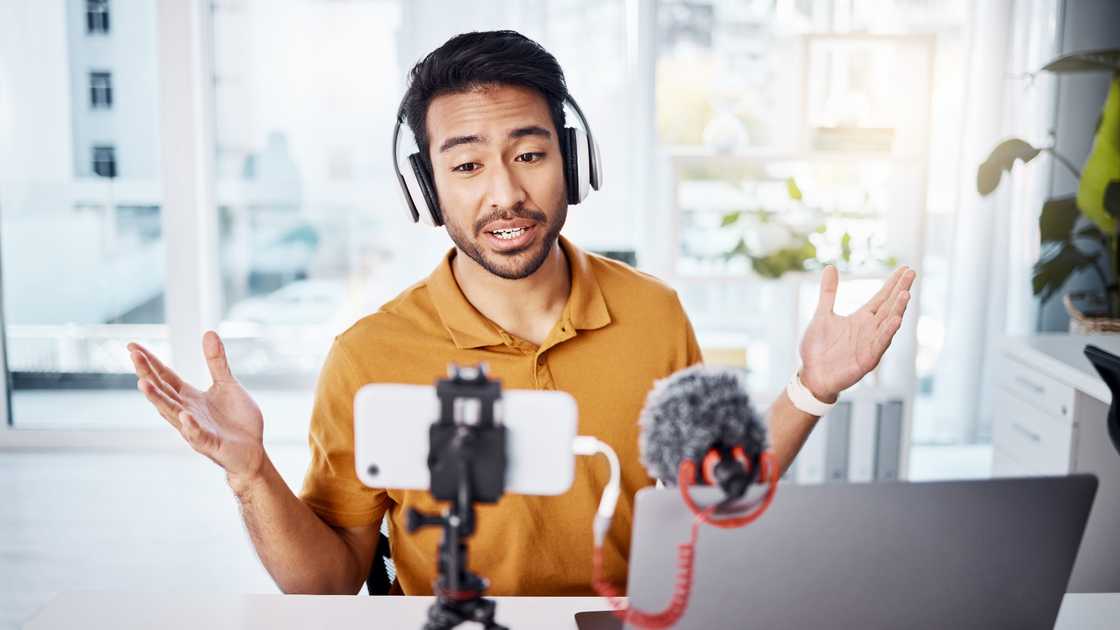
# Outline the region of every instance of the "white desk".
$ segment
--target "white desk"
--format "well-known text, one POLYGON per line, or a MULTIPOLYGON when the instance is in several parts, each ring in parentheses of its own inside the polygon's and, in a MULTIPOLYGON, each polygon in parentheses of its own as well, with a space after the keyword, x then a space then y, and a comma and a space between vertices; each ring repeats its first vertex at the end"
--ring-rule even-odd
MULTIPOLYGON (((308 630, 321 628, 325 630, 421 629, 432 597, 395 597, 165 593, 69 592, 58 595, 24 626, 24 630, 194 630, 308 630)), ((575 630, 574 612, 606 609, 605 601, 596 597, 497 597, 497 621, 513 629, 554 630, 575 630)), ((1120 615, 1120 594, 1070 594, 1065 596, 1055 630, 1113 630, 1120 615)), ((460 628, 474 630, 478 624, 462 624, 460 628)))
MULTIPOLYGON (((433 598, 418 596, 347 596, 205 593, 143 593, 78 591, 60 594, 24 625, 24 630, 311 630, 421 630, 433 598)), ((575 630, 574 612, 608 609, 606 601, 597 597, 493 597, 497 604, 496 621, 513 629, 554 630, 575 630)), ((458 628, 474 630, 480 627, 477 623, 465 624, 458 628)))
POLYGON ((1080 472, 1096 474, 1100 483, 1068 589, 1072 592, 1120 592, 1120 485, 1120 454, 1114 449, 1108 436, 1106 420, 1111 393, 1082 351, 1087 344, 1095 345, 1109 352, 1120 355, 1120 335, 1096 335, 1043 334, 1034 336, 1007 338, 1002 345, 993 391, 993 476, 1061 475, 1080 472))

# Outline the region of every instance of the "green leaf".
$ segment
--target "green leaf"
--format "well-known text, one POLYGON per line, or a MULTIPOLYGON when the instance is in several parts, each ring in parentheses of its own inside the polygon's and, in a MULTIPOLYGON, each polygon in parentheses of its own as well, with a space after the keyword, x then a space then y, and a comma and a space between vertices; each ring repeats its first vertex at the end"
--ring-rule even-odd
POLYGON ((790 198, 797 201, 802 201, 802 193, 796 182, 795 178, 791 176, 786 179, 787 192, 790 198))
POLYGON ((851 243, 852 238, 850 233, 846 231, 841 238, 841 259, 846 262, 850 263, 851 261, 852 250, 851 243))
POLYGON ((1039 217, 1040 240, 1044 243, 1055 241, 1072 241, 1072 234, 1077 218, 1081 215, 1073 195, 1069 196, 1049 199, 1044 204, 1039 217))
POLYGON ((740 220, 742 215, 742 211, 734 211, 724 215, 721 219, 721 227, 726 227, 732 225, 740 220))
POLYGON ((1041 71, 1047 71, 1059 74, 1063 73, 1093 71, 1120 71, 1120 49, 1103 49, 1075 52, 1060 56, 1051 61, 1041 68, 1041 71))
MULTIPOLYGON (((1105 234, 1113 234, 1116 230, 1116 219, 1113 211, 1105 206, 1110 197, 1109 188, 1116 182, 1120 181, 1120 145, 1117 141, 1120 136, 1120 72, 1111 81, 1108 94, 1102 108, 1100 123, 1095 133, 1092 147, 1082 170, 1082 175, 1078 185, 1077 202, 1085 216, 1099 227, 1105 234)), ((1118 193, 1113 192, 1110 199, 1115 199, 1118 193)), ((1118 202, 1110 201, 1113 208, 1118 202)))
POLYGON ((766 278, 775 279, 779 278, 784 271, 779 264, 770 257, 763 258, 752 258, 752 269, 761 276, 766 278))
POLYGON ((1057 293, 1073 273, 1092 264, 1094 259, 1088 256, 1075 246, 1071 245, 1062 245, 1053 256, 1038 261, 1033 268, 1032 284, 1033 292, 1044 303, 1057 293))
POLYGON ((797 247, 784 248, 764 257, 752 257, 751 261, 753 270, 763 277, 775 279, 790 271, 806 271, 806 261, 816 258, 817 252, 816 247, 806 239, 801 242, 797 247))
POLYGON ((1018 138, 1012 138, 1002 142, 994 148, 987 159, 978 167, 977 176, 977 191, 982 196, 988 196, 998 185, 1003 172, 1009 172, 1017 159, 1026 164, 1039 154, 1041 150, 1018 138))

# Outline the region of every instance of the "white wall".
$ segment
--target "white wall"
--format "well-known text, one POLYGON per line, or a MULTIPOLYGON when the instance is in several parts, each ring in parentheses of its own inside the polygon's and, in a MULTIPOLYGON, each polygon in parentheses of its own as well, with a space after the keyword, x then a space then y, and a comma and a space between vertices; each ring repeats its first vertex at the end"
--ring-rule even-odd
POLYGON ((109 144, 116 146, 117 176, 123 179, 157 179, 159 173, 158 140, 158 65, 155 13, 157 4, 149 0, 113 0, 110 4, 110 29, 108 34, 86 35, 86 0, 66 0, 66 18, 73 141, 73 167, 75 177, 92 177, 92 145, 109 144), (112 106, 109 110, 90 110, 89 75, 92 70, 111 72, 112 106))

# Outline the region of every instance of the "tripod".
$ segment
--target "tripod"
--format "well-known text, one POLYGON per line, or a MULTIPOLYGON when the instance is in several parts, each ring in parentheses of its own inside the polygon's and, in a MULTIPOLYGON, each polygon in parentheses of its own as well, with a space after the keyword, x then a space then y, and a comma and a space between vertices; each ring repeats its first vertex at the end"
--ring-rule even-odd
POLYGON ((441 514, 426 514, 414 509, 409 511, 407 527, 410 532, 426 526, 443 526, 445 536, 439 547, 437 566, 438 577, 432 587, 437 599, 430 608, 423 630, 449 630, 466 621, 480 622, 487 630, 507 630, 494 621, 496 603, 482 596, 489 585, 486 579, 468 570, 466 541, 474 532, 476 524, 474 503, 494 503, 503 495, 506 464, 505 449, 505 427, 494 418, 494 402, 500 398, 500 383, 487 379, 484 366, 463 368, 452 365, 449 378, 436 383, 441 406, 441 418, 431 426, 428 463, 431 474, 431 492, 436 499, 449 501, 451 505, 441 514))

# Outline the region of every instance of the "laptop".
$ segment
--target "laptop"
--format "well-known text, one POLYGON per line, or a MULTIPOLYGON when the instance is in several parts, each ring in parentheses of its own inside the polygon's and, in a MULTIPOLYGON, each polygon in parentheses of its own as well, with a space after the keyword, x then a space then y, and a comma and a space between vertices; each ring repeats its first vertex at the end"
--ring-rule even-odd
MULTIPOLYGON (((704 525, 697 544, 691 600, 674 628, 684 630, 722 628, 856 628, 1053 629, 1098 484, 1092 475, 945 482, 896 482, 781 486, 769 510, 748 527, 727 530, 704 525)), ((645 612, 661 612, 670 601, 676 577, 676 547, 687 539, 692 518, 675 488, 646 488, 637 493, 629 578, 630 604, 645 612)), ((632 628, 604 610, 576 614, 579 630, 632 628)), ((707 504, 716 500, 718 489, 697 487, 695 496, 707 504)))

